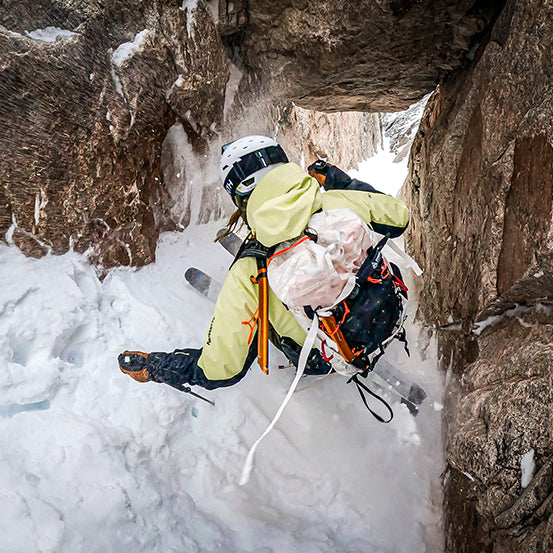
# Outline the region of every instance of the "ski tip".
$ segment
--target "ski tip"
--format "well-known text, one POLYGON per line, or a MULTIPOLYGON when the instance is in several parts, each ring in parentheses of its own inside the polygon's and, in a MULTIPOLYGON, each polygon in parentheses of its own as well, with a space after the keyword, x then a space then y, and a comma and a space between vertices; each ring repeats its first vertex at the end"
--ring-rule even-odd
POLYGON ((421 405, 427 397, 427 393, 421 387, 416 384, 413 384, 409 392, 408 396, 408 400, 417 405, 421 405))
POLYGON ((193 267, 191 267, 186 270, 184 275, 186 280, 191 280, 189 279, 193 278, 199 274, 199 270, 193 267))

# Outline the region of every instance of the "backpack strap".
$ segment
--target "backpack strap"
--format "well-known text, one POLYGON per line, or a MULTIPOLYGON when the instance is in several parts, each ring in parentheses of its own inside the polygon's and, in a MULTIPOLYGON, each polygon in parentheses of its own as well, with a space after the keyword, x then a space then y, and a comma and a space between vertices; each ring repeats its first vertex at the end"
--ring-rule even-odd
POLYGON ((277 411, 273 419, 267 428, 257 441, 251 447, 244 465, 239 483, 240 487, 244 485, 248 482, 254 466, 254 458, 255 452, 259 444, 272 429, 276 424, 295 390, 304 372, 310 352, 314 344, 318 328, 318 319, 316 314, 307 333, 306 338, 299 357, 298 365, 295 377, 281 405, 277 411))

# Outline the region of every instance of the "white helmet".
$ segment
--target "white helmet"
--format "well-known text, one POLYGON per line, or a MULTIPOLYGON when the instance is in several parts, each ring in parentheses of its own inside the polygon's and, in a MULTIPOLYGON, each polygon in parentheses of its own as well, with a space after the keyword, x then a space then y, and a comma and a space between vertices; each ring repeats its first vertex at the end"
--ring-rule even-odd
POLYGON ((220 175, 224 186, 236 205, 235 196, 245 196, 250 194, 264 175, 275 166, 289 162, 286 154, 277 142, 269 137, 255 135, 242 138, 223 146, 220 164, 220 175))

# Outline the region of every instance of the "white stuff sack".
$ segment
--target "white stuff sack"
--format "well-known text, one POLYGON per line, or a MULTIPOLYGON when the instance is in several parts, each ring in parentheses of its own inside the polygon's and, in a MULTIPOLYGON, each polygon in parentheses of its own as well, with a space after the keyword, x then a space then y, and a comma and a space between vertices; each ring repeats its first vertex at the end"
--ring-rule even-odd
POLYGON ((306 229, 307 233, 315 235, 316 240, 306 239, 303 234, 298 239, 281 244, 269 261, 268 276, 270 287, 279 299, 293 311, 309 305, 313 310, 332 307, 350 294, 355 285, 355 276, 366 257, 367 249, 375 243, 372 232, 362 219, 351 210, 344 208, 325 211, 314 214, 310 219, 306 229))

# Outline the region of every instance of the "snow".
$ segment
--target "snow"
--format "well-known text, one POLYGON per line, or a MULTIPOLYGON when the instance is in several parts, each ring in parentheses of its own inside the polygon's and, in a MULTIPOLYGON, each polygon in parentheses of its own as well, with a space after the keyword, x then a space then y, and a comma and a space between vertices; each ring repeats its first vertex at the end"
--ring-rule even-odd
POLYGON ((51 26, 43 29, 39 29, 29 32, 30 31, 25 31, 26 36, 33 39, 46 42, 56 42, 58 38, 63 39, 67 39, 71 40, 75 38, 76 33, 68 30, 66 30, 51 26))
POLYGON ((122 66, 124 62, 142 50, 146 39, 151 33, 150 29, 145 29, 136 35, 133 41, 122 43, 112 52, 111 57, 113 64, 118 67, 122 66))
POLYGON ((0 450, 0 500, 3 522, 0 526, 0 552, 82 552, 113 551, 154 552, 421 553, 443 552, 441 474, 444 468, 441 435, 442 376, 438 375, 434 340, 413 322, 417 302, 410 302, 407 332, 412 356, 408 359, 399 341, 388 349, 387 359, 424 387, 429 395, 416 418, 394 399, 395 419, 387 425, 377 423, 364 408, 354 388, 339 375, 332 375, 295 393, 281 419, 257 451, 256 467, 247 486, 237 486, 247 451, 272 419, 294 376, 292 371, 276 368, 287 363, 277 351, 271 351, 270 376, 264 376, 255 364, 239 385, 210 392, 197 390, 216 402, 215 407, 161 384, 139 384, 120 372, 115 359, 122 350, 171 351, 176 347, 201 346, 214 304, 188 287, 182 276, 187 267, 196 266, 222 281, 232 258, 211 240, 221 223, 212 223, 161 236, 155 263, 141 269, 117 268, 101 283, 83 256, 73 253, 39 259, 26 258, 13 246, 0 245, 0 450))
POLYGON ((114 67, 113 66, 111 71, 112 75, 112 79, 114 87, 117 93, 123 97, 123 99, 125 98, 122 85, 121 80, 119 76, 116 72, 114 67))
POLYGON ((507 318, 515 317, 521 322, 518 316, 529 310, 527 306, 517 304, 513 307, 499 315, 490 316, 484 320, 478 322, 474 324, 472 333, 475 335, 479 335, 487 328, 498 324, 507 318))
POLYGON ((534 453, 534 449, 531 449, 521 457, 521 487, 526 488, 530 483, 534 475, 535 470, 534 453))
POLYGON ((404 183, 408 173, 408 156, 404 158, 399 162, 395 162, 396 155, 390 150, 390 139, 385 134, 384 139, 384 148, 375 155, 361 162, 358 168, 347 171, 349 176, 368 183, 380 191, 396 197, 404 183))
POLYGON ((420 121, 427 103, 432 93, 429 93, 419 101, 413 104, 407 109, 401 112, 387 113, 382 115, 382 123, 384 132, 389 142, 389 150, 394 153, 396 162, 407 160, 413 140, 418 130, 420 121))
POLYGON ((197 8, 197 0, 183 0, 181 7, 179 9, 186 12, 187 22, 187 35, 189 39, 192 34, 195 18, 194 13, 197 8))

